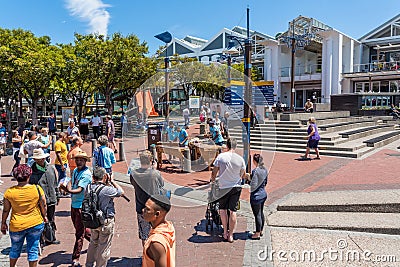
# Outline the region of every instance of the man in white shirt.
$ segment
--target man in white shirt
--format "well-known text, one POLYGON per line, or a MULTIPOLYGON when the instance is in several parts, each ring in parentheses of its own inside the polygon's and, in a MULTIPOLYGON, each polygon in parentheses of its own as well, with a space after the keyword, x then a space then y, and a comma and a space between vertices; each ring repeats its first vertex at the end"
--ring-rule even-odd
POLYGON ((99 113, 95 112, 94 115, 91 120, 90 123, 91 124, 93 129, 94 139, 98 139, 98 138, 100 135, 100 128, 103 123, 102 118, 97 114, 99 113))
POLYGON ((236 224, 236 217, 237 205, 239 201, 241 193, 241 181, 245 174, 246 165, 244 159, 238 154, 235 151, 238 142, 235 139, 229 138, 226 143, 228 151, 218 155, 214 162, 214 167, 211 176, 211 182, 215 183, 218 173, 218 182, 221 195, 219 202, 220 215, 224 231, 223 239, 231 243, 233 242, 233 234, 236 224), (229 211, 229 223, 228 220, 228 209, 229 211))

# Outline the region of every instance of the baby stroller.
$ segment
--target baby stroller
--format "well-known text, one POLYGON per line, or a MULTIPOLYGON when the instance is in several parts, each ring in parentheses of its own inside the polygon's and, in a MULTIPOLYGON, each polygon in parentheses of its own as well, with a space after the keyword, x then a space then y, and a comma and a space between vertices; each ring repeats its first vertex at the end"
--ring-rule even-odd
POLYGON ((206 213, 205 215, 206 219, 206 231, 209 231, 210 226, 211 227, 211 231, 213 230, 214 224, 218 227, 222 224, 221 219, 219 213, 219 209, 218 194, 219 190, 218 185, 217 183, 211 183, 211 189, 208 193, 208 203, 206 213))

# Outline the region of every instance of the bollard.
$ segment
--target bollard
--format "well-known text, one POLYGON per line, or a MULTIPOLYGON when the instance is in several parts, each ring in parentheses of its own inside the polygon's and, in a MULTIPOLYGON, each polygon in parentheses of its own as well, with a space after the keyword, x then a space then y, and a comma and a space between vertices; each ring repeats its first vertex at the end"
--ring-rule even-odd
POLYGON ((207 125, 203 124, 200 124, 200 134, 205 134, 205 126, 207 125))
POLYGON ((92 156, 94 151, 97 147, 97 140, 95 139, 90 140, 92 141, 92 156))
POLYGON ((119 141, 119 161, 125 161, 125 157, 124 146, 124 144, 122 140, 120 143, 119 141))
POLYGON ((183 162, 183 166, 182 168, 183 172, 191 172, 191 164, 190 149, 186 148, 185 148, 183 152, 183 157, 184 155, 183 162))

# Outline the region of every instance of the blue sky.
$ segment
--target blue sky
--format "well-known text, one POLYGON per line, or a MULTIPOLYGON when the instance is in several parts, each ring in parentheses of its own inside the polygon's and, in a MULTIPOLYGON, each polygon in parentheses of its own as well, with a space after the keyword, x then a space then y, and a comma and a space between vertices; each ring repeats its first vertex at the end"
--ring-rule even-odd
POLYGON ((86 33, 95 31, 110 34, 121 31, 124 35, 132 33, 148 43, 152 55, 161 43, 153 36, 166 30, 170 31, 176 38, 183 38, 186 34, 207 39, 211 38, 224 27, 231 28, 237 25, 246 27, 246 6, 250 7, 250 28, 272 36, 287 29, 288 22, 299 15, 315 18, 336 29, 354 38, 359 38, 371 30, 400 13, 400 0, 392 0, 377 1, 371 0, 312 0, 288 0, 284 1, 258 0, 205 0, 201 1, 189 0, 149 0, 145 1, 133 0, 121 0, 117 1, 105 0, 16 0, 12 1, 2 0, 0 12, 0 28, 21 28, 30 30, 38 36, 49 35, 54 43, 66 43, 73 42, 73 32, 86 33))

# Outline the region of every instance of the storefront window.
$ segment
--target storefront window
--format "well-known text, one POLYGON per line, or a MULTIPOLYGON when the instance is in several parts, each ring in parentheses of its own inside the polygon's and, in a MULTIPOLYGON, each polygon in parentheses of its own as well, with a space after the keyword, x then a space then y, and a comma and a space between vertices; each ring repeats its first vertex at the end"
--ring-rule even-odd
POLYGON ((389 81, 381 81, 380 84, 380 92, 389 92, 389 81))
POLYGON ((360 82, 356 83, 355 84, 355 93, 358 93, 363 92, 363 83, 358 83, 360 82))
POLYGON ((372 92, 379 92, 380 91, 379 88, 380 82, 373 82, 372 85, 372 92))

